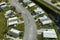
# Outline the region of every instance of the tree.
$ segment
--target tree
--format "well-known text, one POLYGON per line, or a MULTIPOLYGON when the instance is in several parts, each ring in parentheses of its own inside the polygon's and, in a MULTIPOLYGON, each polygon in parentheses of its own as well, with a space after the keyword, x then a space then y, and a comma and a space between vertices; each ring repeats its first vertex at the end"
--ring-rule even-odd
POLYGON ((11 10, 15 11, 16 10, 14 6, 11 6, 11 10))
POLYGON ((5 0, 5 2, 8 2, 8 0, 5 0))
POLYGON ((23 2, 23 0, 18 0, 18 2, 23 2))
POLYGON ((51 0, 52 3, 57 3, 57 1, 55 0, 51 0))

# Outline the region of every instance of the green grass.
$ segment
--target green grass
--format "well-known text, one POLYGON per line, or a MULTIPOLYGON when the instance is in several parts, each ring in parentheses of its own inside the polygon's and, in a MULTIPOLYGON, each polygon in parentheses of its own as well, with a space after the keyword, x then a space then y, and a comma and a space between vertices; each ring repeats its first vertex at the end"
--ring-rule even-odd
POLYGON ((17 13, 14 15, 17 17, 22 21, 24 21, 22 15, 17 13))
POLYGON ((58 2, 55 0, 51 0, 51 1, 53 4, 58 2))
POLYGON ((37 35, 37 40, 43 40, 43 39, 42 35, 37 35))
POLYGON ((5 12, 3 11, 4 12, 0 12, 0 40, 3 36, 3 34, 2 34, 5 28, 7 28, 6 21, 4 17, 5 12))
POLYGON ((15 27, 13 27, 21 31, 24 31, 24 23, 20 24, 15 27))

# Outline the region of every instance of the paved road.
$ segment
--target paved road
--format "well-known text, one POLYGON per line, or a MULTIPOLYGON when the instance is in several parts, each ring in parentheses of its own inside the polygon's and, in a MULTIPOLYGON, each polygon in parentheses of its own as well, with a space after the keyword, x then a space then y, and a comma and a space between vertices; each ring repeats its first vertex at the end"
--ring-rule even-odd
POLYGON ((48 3, 54 7, 60 10, 60 7, 57 6, 52 3, 51 4, 51 0, 43 0, 48 3))
POLYGON ((37 31, 35 22, 32 15, 31 14, 28 10, 26 10, 20 3, 19 4, 17 0, 11 0, 9 1, 13 7, 14 5, 16 9, 16 10, 18 13, 22 13, 22 16, 24 20, 25 24, 25 31, 23 40, 36 40, 37 38, 36 39, 37 35, 37 31))

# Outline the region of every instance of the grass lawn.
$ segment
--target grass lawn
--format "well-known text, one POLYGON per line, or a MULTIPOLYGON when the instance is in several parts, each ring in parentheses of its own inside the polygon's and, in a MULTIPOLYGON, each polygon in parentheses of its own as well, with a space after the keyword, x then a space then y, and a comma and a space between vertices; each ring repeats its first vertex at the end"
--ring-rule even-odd
POLYGON ((20 24, 19 23, 16 27, 12 26, 11 27, 21 31, 24 31, 24 23, 20 24))
POLYGON ((6 27, 7 29, 6 21, 4 17, 5 12, 3 11, 4 12, 0 12, 0 39, 3 38, 3 32, 6 27))
POLYGON ((42 35, 37 35, 37 40, 43 40, 43 39, 42 35))
POLYGON ((15 15, 17 18, 18 16, 20 20, 23 21, 24 21, 22 15, 17 13, 15 15))

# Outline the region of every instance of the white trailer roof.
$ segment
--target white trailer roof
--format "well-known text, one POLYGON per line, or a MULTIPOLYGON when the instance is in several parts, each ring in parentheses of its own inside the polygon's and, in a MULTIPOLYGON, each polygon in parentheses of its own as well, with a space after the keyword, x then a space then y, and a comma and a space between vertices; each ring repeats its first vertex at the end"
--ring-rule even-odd
POLYGON ((7 20, 15 20, 19 18, 16 17, 12 17, 14 18, 10 18, 7 20))
POLYGON ((23 2, 24 2, 27 3, 25 2, 30 2, 30 0, 23 0, 23 2))
POLYGON ((43 25, 52 23, 52 21, 51 20, 47 20, 42 22, 43 25))
POLYGON ((52 22, 45 14, 44 16, 39 18, 41 22, 43 25, 52 23, 52 22))
POLYGON ((45 14, 44 16, 39 18, 41 20, 43 20, 48 19, 48 18, 45 14))
POLYGON ((2 5, 1 8, 3 8, 7 7, 7 5, 2 5))
POLYGON ((12 21, 7 23, 9 24, 7 25, 15 25, 19 23, 18 21, 12 21))
POLYGON ((7 26, 19 24, 19 19, 16 17, 12 17, 14 18, 9 18, 7 21, 7 26))
POLYGON ((11 10, 6 11, 6 14, 4 15, 12 14, 10 13, 14 11, 11 10))
POLYGON ((32 3, 28 4, 29 7, 31 7, 35 6, 35 3, 32 3))
POLYGON ((34 10, 34 12, 42 14, 45 13, 42 9, 38 7, 38 8, 34 10))
POLYGON ((50 29, 52 30, 43 31, 43 37, 46 38, 57 38, 57 37, 56 33, 54 29, 50 29))
POLYGON ((18 34, 22 31, 17 30, 13 28, 10 30, 10 31, 16 34, 18 34))
POLYGON ((1 3, 0 4, 1 5, 5 4, 7 3, 3 2, 1 3))

